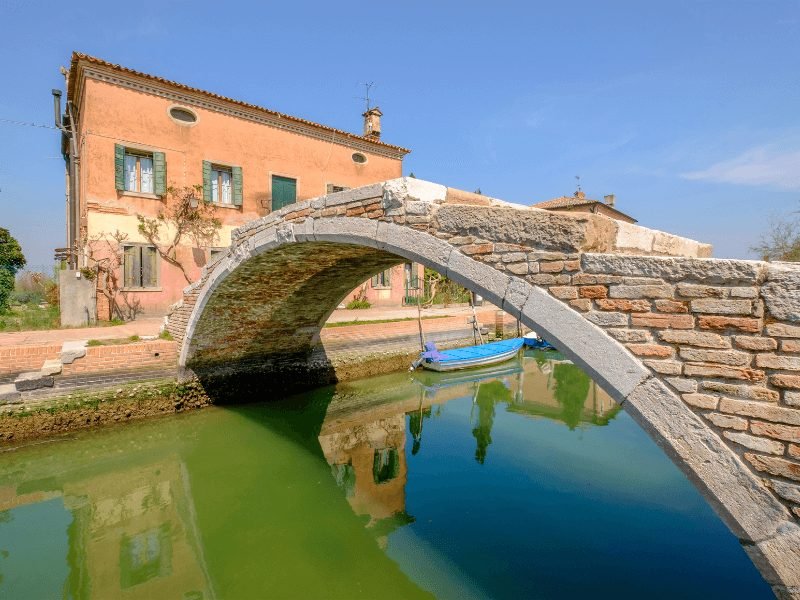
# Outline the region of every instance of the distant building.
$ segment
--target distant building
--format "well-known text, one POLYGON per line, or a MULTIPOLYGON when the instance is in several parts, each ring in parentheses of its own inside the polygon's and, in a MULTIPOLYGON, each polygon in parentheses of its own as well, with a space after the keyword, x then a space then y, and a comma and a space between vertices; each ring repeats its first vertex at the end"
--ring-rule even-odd
MULTIPOLYGON (((181 295, 187 282, 180 268, 163 258, 139 231, 137 215, 154 218, 166 207, 169 188, 201 187, 198 196, 216 206, 215 215, 222 223, 218 241, 212 247, 196 248, 189 240, 176 248, 174 255, 192 280, 196 280, 202 267, 230 245, 232 229, 298 201, 402 176, 402 160, 410 150, 381 141, 381 112, 377 107, 365 111, 362 136, 140 72, 75 52, 67 76, 66 109, 62 118, 59 105, 56 119, 63 125, 62 150, 67 166, 67 248, 63 253, 72 269, 89 266, 87 247, 98 237, 119 232, 125 237, 117 251, 120 258, 118 279, 124 302, 145 314, 164 314, 181 295)), ((406 294, 405 269, 421 275, 422 266, 404 267, 400 265, 366 283, 376 303, 401 303, 406 294)), ((107 298, 98 292, 98 317, 105 320, 113 316, 107 298)))
POLYGON ((615 196, 612 194, 604 196, 604 201, 595 200, 586 198, 584 192, 577 190, 573 196, 564 196, 531 205, 534 207, 552 211, 577 212, 600 214, 611 218, 629 223, 637 223, 636 219, 622 212, 615 208, 615 196))

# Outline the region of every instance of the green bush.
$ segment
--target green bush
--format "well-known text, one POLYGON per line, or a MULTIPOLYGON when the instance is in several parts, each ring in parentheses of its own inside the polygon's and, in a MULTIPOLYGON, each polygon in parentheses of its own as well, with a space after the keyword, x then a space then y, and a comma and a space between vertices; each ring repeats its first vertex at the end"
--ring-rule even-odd
POLYGON ((346 306, 347 309, 367 309, 371 307, 371 303, 367 300, 362 298, 358 298, 349 302, 346 306))

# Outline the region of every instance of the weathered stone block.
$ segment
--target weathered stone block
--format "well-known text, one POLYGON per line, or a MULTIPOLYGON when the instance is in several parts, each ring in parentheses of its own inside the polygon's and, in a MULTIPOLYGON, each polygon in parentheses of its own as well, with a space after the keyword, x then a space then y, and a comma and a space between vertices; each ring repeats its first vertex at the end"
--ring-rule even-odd
POLYGON ((758 354, 756 356, 755 363, 757 367, 764 368, 782 370, 800 371, 800 358, 796 357, 781 356, 774 354, 758 354))
POLYGON ((598 274, 576 273, 573 277, 573 284, 578 285, 614 284, 621 283, 624 279, 620 276, 614 275, 598 274))
POLYGON ((782 458, 757 455, 750 453, 745 453, 744 456, 747 461, 751 463, 756 470, 769 473, 769 474, 795 480, 800 481, 800 464, 782 458))
POLYGON ((741 431, 745 431, 748 426, 748 421, 740 417, 713 412, 709 412, 704 415, 708 420, 718 427, 738 430, 741 431))
POLYGON ((659 338, 664 342, 685 345, 709 348, 726 349, 731 347, 730 341, 717 334, 707 332, 703 332, 679 330, 666 330, 658 333, 659 338))
POLYGON ((643 360, 643 362, 647 367, 660 374, 665 375, 680 375, 684 364, 679 361, 673 360, 643 360))
POLYGON ((721 398, 719 409, 722 412, 760 419, 777 423, 783 423, 791 425, 800 425, 800 411, 781 407, 765 403, 731 399, 732 398, 721 398))
POLYGON ((562 300, 577 299, 578 295, 578 291, 576 287, 570 286, 553 286, 548 289, 555 297, 562 300))
MULTIPOLYGON (((502 255, 502 262, 507 263, 511 263, 523 261, 527 261, 527 255, 523 252, 508 252, 503 254, 502 255)), ((498 250, 495 248, 496 252, 498 250)))
POLYGON ((694 380, 681 377, 671 377, 665 377, 664 380, 679 392, 684 393, 693 393, 697 391, 697 382, 694 380))
POLYGON ((626 347, 634 354, 641 357, 662 358, 672 358, 674 355, 674 349, 668 346, 664 346, 656 344, 626 344, 626 347))
POLYGON ((484 254, 489 254, 493 252, 494 248, 492 243, 481 243, 479 244, 470 244, 462 246, 459 249, 461 252, 467 255, 484 254))
POLYGON ((689 363, 684 366, 684 373, 688 376, 696 376, 753 381, 763 381, 765 377, 764 371, 743 367, 734 367, 714 364, 700 363, 689 363))
POLYGON ((777 341, 771 338, 755 336, 735 336, 734 341, 737 347, 745 350, 758 351, 767 351, 777 349, 777 341))
POLYGON ((503 300, 502 309, 519 320, 521 311, 531 291, 531 286, 521 279, 517 278, 511 278, 507 289, 504 295, 503 300))
POLYGON ((783 402, 788 406, 796 407, 800 407, 800 392, 796 392, 785 390, 783 393, 783 402))
POLYGON ((779 323, 771 323, 766 326, 766 331, 769 336, 777 337, 800 338, 800 326, 795 326, 779 323))
POLYGON ((77 359, 86 356, 86 346, 87 340, 82 340, 80 341, 68 341, 63 343, 60 355, 61 364, 72 364, 77 359))
POLYGON ((652 335, 649 331, 643 330, 617 329, 611 329, 607 332, 620 342, 625 342, 640 343, 649 342, 653 339, 652 335))
POLYGON ((581 298, 596 299, 602 298, 606 298, 608 294, 608 291, 606 287, 602 285, 592 285, 588 286, 584 286, 580 287, 578 293, 581 298))
POLYGON ((777 480, 772 480, 770 483, 770 487, 780 496, 785 499, 795 503, 800 504, 800 486, 790 483, 777 480))
POLYGON ((613 285, 609 287, 609 297, 614 298, 636 299, 639 298, 651 299, 660 298, 672 298, 675 289, 669 285, 623 285, 613 285))
POLYGON ((686 304, 682 302, 666 299, 660 299, 655 301, 655 307, 657 311, 671 313, 688 313, 689 310, 686 304))
MULTIPOLYGON (((800 340, 790 339, 781 340, 781 351, 791 353, 800 353, 800 340)), ((769 349, 775 349, 774 348, 766 348, 769 349)))
POLYGON ((571 300, 567 303, 577 310, 584 312, 591 310, 592 306, 592 301, 588 299, 574 299, 576 300, 571 300))
POLYGON ((688 298, 721 298, 725 297, 727 289, 723 288, 704 285, 680 283, 676 286, 676 290, 679 295, 688 298))
POLYGON ((725 300, 704 298, 702 299, 692 300, 690 304, 692 312, 699 313, 717 314, 726 315, 751 315, 753 308, 751 300, 725 300))
POLYGON ((555 285, 557 281, 555 276, 551 274, 538 274, 530 275, 526 278, 531 284, 537 285, 547 285, 545 286, 555 285))
POLYGON ((757 333, 761 331, 761 320, 756 318, 699 315, 698 318, 698 325, 700 328, 718 330, 737 329, 744 332, 757 333))
POLYGON ((522 263, 512 263, 506 265, 506 269, 510 272, 520 276, 527 275, 529 271, 528 263, 524 262, 522 263))
POLYGON ((687 361, 707 363, 716 363, 734 366, 748 366, 752 361, 752 355, 742 352, 731 350, 715 350, 691 348, 681 348, 680 353, 680 357, 687 361))
POLYGON ((34 372, 27 372, 19 375, 14 382, 17 391, 27 391, 54 386, 54 377, 50 376, 44 376, 38 371, 34 372))
POLYGON ((605 327, 619 327, 628 325, 628 315, 622 313, 590 311, 584 314, 588 320, 597 325, 605 327))
POLYGON ((761 263, 750 261, 722 259, 703 259, 645 256, 630 256, 610 254, 598 254, 586 253, 581 258, 584 273, 610 273, 626 276, 638 276, 655 277, 669 281, 693 280, 706 283, 755 282, 758 276, 761 263))
POLYGON ((631 315, 631 324, 635 327, 652 327, 666 329, 692 329, 694 325, 694 321, 692 315, 680 314, 654 313, 635 313, 631 315))
POLYGON ((733 396, 746 399, 777 403, 779 399, 779 392, 760 386, 741 384, 726 383, 713 381, 704 381, 702 384, 703 388, 707 390, 721 393, 729 396, 733 396))
POLYGON ((736 432, 724 431, 723 436, 727 439, 749 449, 770 454, 781 455, 784 451, 784 445, 779 442, 753 436, 743 432, 736 432))
POLYGON ((601 310, 631 312, 648 312, 651 307, 649 300, 629 300, 617 299, 619 300, 601 298, 601 299, 596 300, 596 304, 601 310))
POLYGON ((557 273, 562 271, 564 266, 564 261, 542 261, 539 263, 540 267, 540 272, 545 273, 557 273))
POLYGON ((735 298, 739 298, 756 299, 758 296, 758 288, 752 287, 736 287, 728 289, 730 297, 735 298))
POLYGON ((51 359, 44 362, 40 372, 43 376, 48 376, 60 374, 62 371, 63 366, 60 359, 51 359))
POLYGON ((800 321, 800 270, 795 266, 768 264, 766 268, 767 272, 766 282, 761 286, 761 294, 771 315, 778 319, 790 321, 800 321))
POLYGON ((751 422, 751 430, 755 435, 766 436, 794 443, 800 443, 800 427, 757 421, 751 422))
POLYGON ((770 376, 770 383, 776 387, 794 389, 800 389, 800 376, 796 375, 782 374, 775 374, 770 376))
POLYGON ((681 396, 686 403, 694 407, 704 409, 709 409, 713 410, 717 408, 718 398, 710 395, 698 393, 686 393, 681 396))

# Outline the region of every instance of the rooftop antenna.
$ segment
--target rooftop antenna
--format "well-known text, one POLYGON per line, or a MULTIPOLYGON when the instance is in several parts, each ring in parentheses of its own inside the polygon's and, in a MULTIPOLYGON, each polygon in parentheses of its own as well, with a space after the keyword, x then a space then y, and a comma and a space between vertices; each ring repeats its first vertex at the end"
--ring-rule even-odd
POLYGON ((374 82, 366 82, 362 84, 365 88, 365 96, 360 98, 360 99, 365 101, 366 107, 365 112, 369 112, 370 108, 371 108, 370 103, 370 94, 371 88, 375 85, 374 82))
POLYGON ((577 182, 577 192, 581 192, 582 190, 580 182, 580 178, 581 179, 579 175, 576 175, 575 178, 577 182))

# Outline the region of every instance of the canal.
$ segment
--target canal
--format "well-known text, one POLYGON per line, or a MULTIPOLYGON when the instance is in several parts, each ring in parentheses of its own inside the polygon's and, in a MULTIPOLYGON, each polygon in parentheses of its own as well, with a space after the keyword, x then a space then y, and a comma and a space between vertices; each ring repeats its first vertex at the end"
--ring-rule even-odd
POLYGON ((551 598, 563 597, 740 598, 773 597, 738 542, 682 474, 624 412, 578 368, 556 355, 529 354, 519 361, 483 373, 391 375, 349 383, 283 399, 270 398, 268 391, 253 404, 207 410, 67 436, 0 453, 0 598, 176 598, 186 600, 253 598, 551 598))

